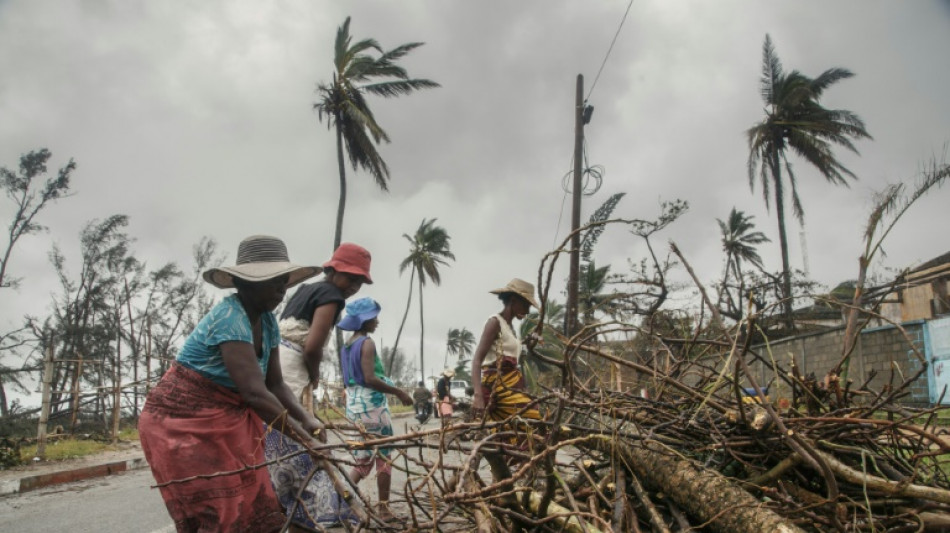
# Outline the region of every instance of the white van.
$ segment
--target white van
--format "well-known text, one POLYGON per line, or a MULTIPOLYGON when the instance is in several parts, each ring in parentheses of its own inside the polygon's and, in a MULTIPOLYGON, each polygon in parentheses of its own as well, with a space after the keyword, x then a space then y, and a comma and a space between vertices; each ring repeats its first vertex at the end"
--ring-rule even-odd
POLYGON ((451 380, 449 385, 449 394, 456 400, 466 400, 469 396, 466 389, 470 386, 469 382, 462 380, 451 380))

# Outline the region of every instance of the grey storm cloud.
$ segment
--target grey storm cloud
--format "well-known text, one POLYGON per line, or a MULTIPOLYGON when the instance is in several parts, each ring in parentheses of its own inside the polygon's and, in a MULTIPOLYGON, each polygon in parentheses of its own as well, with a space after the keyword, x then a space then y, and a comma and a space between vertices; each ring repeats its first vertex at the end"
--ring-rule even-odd
MULTIPOLYGON (((498 304, 487 291, 515 276, 535 280, 540 258, 566 235, 570 217, 562 180, 572 165, 575 77, 582 73, 595 112, 586 132, 587 163, 604 167, 602 188, 584 200, 584 219, 612 193, 627 192, 615 214, 628 218, 653 218, 663 200, 688 200, 691 211, 660 237, 660 247, 673 238, 706 281, 718 276, 722 265, 717 220, 735 207, 755 216, 756 227, 777 241, 774 217, 748 182, 746 129, 764 116, 758 86, 763 38, 769 32, 784 66, 813 76, 834 65, 849 68, 857 75, 829 89, 822 103, 852 110, 863 118, 875 140, 859 142, 860 156, 837 151, 859 178, 850 188, 832 187, 794 158, 806 216, 803 230, 790 221, 793 263, 802 268, 805 243, 811 276, 828 286, 855 277, 860 238, 872 193, 888 183, 912 178, 926 160, 944 155, 950 134, 949 2, 702 2, 634 1, 619 33, 627 2, 600 0, 333 2, 304 0, 169 2, 6 0, 0 10, 0 166, 15 167, 21 154, 41 146, 51 149, 55 166, 75 158, 74 194, 41 214, 50 232, 25 238, 15 251, 10 270, 25 280, 19 291, 3 291, 0 327, 16 325, 24 314, 45 315, 58 285, 46 255, 55 242, 76 263, 78 230, 86 221, 127 213, 137 256, 154 268, 171 259, 187 265, 192 244, 212 236, 231 257, 243 236, 263 232, 284 237, 296 262, 321 263, 330 255, 338 189, 334 137, 312 109, 317 84, 331 79, 334 31, 349 14, 356 38, 376 38, 385 49, 411 41, 426 42, 402 62, 412 76, 437 80, 443 87, 389 100, 370 97, 370 105, 393 141, 380 149, 392 170, 391 193, 381 193, 366 173, 348 171, 350 189, 343 237, 372 249, 375 284, 362 291, 384 303, 378 338, 391 344, 407 297, 408 277, 397 270, 409 247, 402 234, 413 232, 423 218, 435 218, 450 233, 457 260, 443 271, 443 285, 426 289, 427 372, 441 369, 446 330, 464 326, 477 333, 498 304)), ((947 252, 945 241, 929 235, 948 224, 947 190, 938 190, 919 205, 888 239, 883 267, 900 268, 947 252)), ((621 273, 644 253, 641 244, 623 230, 610 230, 594 254, 598 263, 621 273)), ((418 347, 418 317, 412 312, 401 345, 412 355, 418 347)), ((779 270, 779 250, 773 243, 760 249, 768 268, 779 270)), ((0 220, 9 221, 11 205, 0 202, 0 220)))

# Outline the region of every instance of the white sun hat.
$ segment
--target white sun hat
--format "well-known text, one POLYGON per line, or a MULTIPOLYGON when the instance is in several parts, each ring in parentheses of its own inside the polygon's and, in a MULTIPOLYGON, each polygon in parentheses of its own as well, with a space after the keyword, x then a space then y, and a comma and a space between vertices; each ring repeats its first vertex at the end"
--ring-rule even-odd
POLYGON ((322 272, 322 268, 317 266, 300 266, 290 262, 286 246, 279 238, 263 235, 255 235, 246 238, 239 243, 236 266, 212 268, 203 273, 204 280, 218 288, 234 288, 234 277, 250 282, 263 282, 286 274, 290 277, 287 286, 289 288, 322 272))

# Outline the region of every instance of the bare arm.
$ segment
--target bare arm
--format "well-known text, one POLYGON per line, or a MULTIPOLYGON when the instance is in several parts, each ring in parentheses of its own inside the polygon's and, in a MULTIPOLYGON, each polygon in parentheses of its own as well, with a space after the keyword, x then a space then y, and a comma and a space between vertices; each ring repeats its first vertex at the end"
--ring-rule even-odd
POLYGON ((319 381, 320 373, 320 365, 324 357, 326 345, 334 325, 334 320, 336 316, 337 307, 334 302, 317 307, 314 312, 307 338, 303 351, 304 362, 307 368, 311 384, 316 387, 319 381))
POLYGON ((396 395, 404 405, 412 405, 412 399, 410 395, 402 389, 389 385, 375 376, 375 362, 376 350, 374 341, 368 337, 363 343, 361 347, 360 363, 366 386, 382 393, 396 395))
POLYGON ((492 317, 486 324, 479 342, 473 356, 471 373, 472 379, 472 385, 474 389, 473 406, 473 410, 478 411, 484 409, 484 403, 482 387, 481 372, 482 362, 494 343, 500 331, 500 325, 497 318, 492 317))
MULTIPOLYGON (((311 436, 315 430, 323 429, 323 424, 307 412, 299 402, 296 396, 284 381, 279 360, 279 349, 274 348, 271 353, 265 378, 265 384, 267 388, 278 400, 294 419, 300 423, 302 427, 311 436)), ((327 435, 321 434, 320 438, 324 443, 327 435)))
POLYGON ((281 401, 270 391, 265 383, 265 379, 257 362, 257 358, 253 346, 249 343, 238 341, 228 341, 220 345, 223 361, 243 400, 265 423, 270 424, 293 439, 312 445, 316 443, 297 421, 287 415, 288 413, 281 401))

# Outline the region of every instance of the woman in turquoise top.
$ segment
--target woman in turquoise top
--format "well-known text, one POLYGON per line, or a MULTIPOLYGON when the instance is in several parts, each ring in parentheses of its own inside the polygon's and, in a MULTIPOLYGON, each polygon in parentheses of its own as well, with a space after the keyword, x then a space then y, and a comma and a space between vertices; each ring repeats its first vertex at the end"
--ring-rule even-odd
POLYGON ((291 265, 283 242, 273 237, 252 236, 240 243, 236 266, 211 269, 203 274, 204 279, 218 288, 235 288, 237 292, 223 299, 200 322, 184 344, 175 364, 148 395, 138 427, 144 453, 178 532, 209 531, 269 532, 281 530, 285 519, 265 468, 247 468, 265 463, 263 449, 264 423, 269 424, 306 446, 319 444, 311 435, 324 426, 311 415, 306 413, 282 378, 278 350, 280 336, 273 310, 280 304, 288 288, 320 272, 321 268, 291 265))
MULTIPOLYGON (((412 398, 407 392, 394 386, 393 382, 387 377, 373 341, 368 335, 377 329, 379 322, 377 317, 382 307, 372 298, 359 298, 346 306, 346 315, 337 325, 341 330, 354 331, 341 350, 341 363, 346 391, 346 403, 345 412, 348 419, 364 428, 366 432, 382 436, 393 436, 391 416, 386 398, 387 394, 395 395, 407 406, 412 404, 412 398)), ((377 472, 377 486, 380 500, 377 506, 376 516, 385 521, 395 519, 388 505, 391 482, 391 464, 388 459, 390 450, 384 447, 374 450, 358 450, 353 452, 356 464, 349 476, 354 484, 367 477, 375 464, 377 472)))

